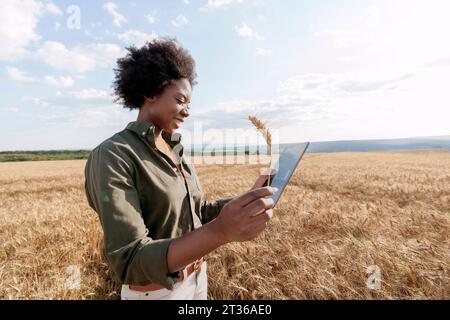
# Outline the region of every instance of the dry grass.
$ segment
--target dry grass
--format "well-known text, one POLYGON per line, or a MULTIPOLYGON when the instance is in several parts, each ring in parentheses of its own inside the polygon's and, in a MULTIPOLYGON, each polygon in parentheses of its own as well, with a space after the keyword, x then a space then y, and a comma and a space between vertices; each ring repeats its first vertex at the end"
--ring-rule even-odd
MULTIPOLYGON (((212 253, 209 265, 209 290, 211 299, 374 299, 450 299, 450 256, 450 153, 428 152, 412 153, 367 153, 307 154, 274 212, 274 217, 266 231, 254 242, 228 244, 212 253), (372 290, 366 287, 366 267, 377 264, 381 271, 382 281, 380 290, 372 290)), ((0 163, 0 299, 113 299, 118 297, 118 286, 110 280, 110 274, 98 251, 101 235, 101 230, 95 214, 88 206, 84 197, 83 176, 84 161, 0 163), (66 289, 67 272, 66 268, 71 265, 79 266, 81 273, 81 289, 66 289)), ((204 165, 197 168, 207 197, 211 199, 240 194, 252 185, 263 165, 204 165)))

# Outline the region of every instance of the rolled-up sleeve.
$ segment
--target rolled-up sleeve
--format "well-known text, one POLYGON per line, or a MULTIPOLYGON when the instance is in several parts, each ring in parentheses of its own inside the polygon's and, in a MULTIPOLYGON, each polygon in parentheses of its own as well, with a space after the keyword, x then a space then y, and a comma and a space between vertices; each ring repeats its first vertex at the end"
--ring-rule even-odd
POLYGON ((229 197, 231 198, 218 199, 220 200, 212 201, 207 201, 202 198, 200 210, 202 219, 202 224, 205 224, 213 220, 217 217, 224 206, 230 201, 234 199, 233 197, 229 197))
POLYGON ((104 252, 109 264, 119 281, 124 284, 139 285, 146 285, 150 283, 157 283, 170 290, 174 287, 175 279, 168 274, 167 253, 171 239, 161 239, 155 240, 147 236, 148 230, 142 217, 138 193, 134 183, 134 168, 130 161, 112 146, 100 146, 93 150, 86 164, 85 171, 85 191, 90 206, 98 213, 104 233, 104 252))

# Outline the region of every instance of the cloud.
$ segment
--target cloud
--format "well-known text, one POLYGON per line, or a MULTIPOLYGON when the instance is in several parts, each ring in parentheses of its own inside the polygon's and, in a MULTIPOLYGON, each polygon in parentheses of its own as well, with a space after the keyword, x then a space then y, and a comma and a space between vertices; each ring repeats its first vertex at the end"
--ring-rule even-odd
POLYGON ((120 106, 112 104, 104 104, 106 105, 95 106, 91 106, 83 109, 83 110, 76 113, 66 120, 68 124, 75 128, 98 128, 116 126, 122 129, 128 122, 136 120, 136 114, 132 113, 124 109, 120 106))
POLYGON ((435 67, 450 66, 450 56, 446 56, 448 57, 443 57, 437 58, 430 62, 424 64, 424 65, 421 66, 427 68, 435 67))
POLYGON ((184 15, 180 14, 175 19, 171 21, 172 25, 178 28, 188 23, 188 20, 184 15))
POLYGON ((58 70, 64 70, 73 73, 82 73, 93 69, 98 66, 101 67, 108 67, 114 63, 119 56, 123 55, 124 50, 117 45, 112 43, 95 43, 83 46, 78 46, 71 48, 67 48, 63 43, 52 41, 46 41, 36 52, 33 58, 41 60, 58 70))
MULTIPOLYGON (((72 48, 67 48, 63 43, 55 41, 46 41, 41 44, 39 42, 41 38, 35 31, 38 22, 38 18, 46 11, 58 15, 63 12, 52 2, 48 2, 44 3, 32 0, 17 1, 9 0, 2 1, 2 10, 0 10, 0 43, 2 44, 0 48, 0 60, 7 60, 12 61, 22 59, 36 59, 41 60, 59 70, 67 70, 76 73, 81 73, 93 69, 96 65, 101 66, 109 66, 124 52, 121 48, 114 44, 93 44, 77 46, 72 48), (28 48, 32 44, 39 45, 37 50, 32 51, 28 48)), ((114 5, 112 2, 105 4, 105 9, 112 12, 116 12, 114 5)), ((58 30, 61 26, 60 22, 54 22, 54 29, 58 30)), ((119 23, 124 21, 117 17, 119 23)))
POLYGON ((378 74, 372 70, 367 72, 330 74, 314 73, 292 77, 281 83, 277 89, 278 99, 282 100, 289 100, 298 102, 302 101, 303 106, 307 101, 312 105, 332 106, 336 101, 348 99, 360 99, 366 97, 382 96, 398 88, 398 86, 407 84, 407 81, 412 79, 416 76, 412 72, 399 75, 378 74))
POLYGON ((252 30, 249 26, 244 23, 242 23, 241 26, 235 26, 235 30, 238 36, 241 37, 251 39, 261 40, 262 38, 256 31, 252 30))
POLYGON ((259 48, 256 48, 256 55, 261 56, 268 56, 272 55, 272 51, 271 49, 267 49, 261 48, 257 47, 259 48))
POLYGON ((59 16, 63 15, 63 13, 61 9, 56 5, 52 2, 50 2, 46 4, 46 10, 51 13, 59 16))
POLYGON ((147 22, 150 24, 154 24, 156 22, 156 18, 155 16, 156 14, 153 10, 153 12, 146 15, 147 22))
POLYGON ((371 91, 380 89, 389 85, 393 85, 404 80, 411 79, 414 75, 413 73, 409 73, 392 79, 388 79, 379 81, 368 80, 364 81, 357 81, 349 80, 351 81, 346 81, 340 84, 340 88, 344 90, 349 92, 364 91, 371 91))
POLYGON ((57 91, 52 95, 44 97, 26 96, 21 99, 27 106, 38 110, 44 114, 47 113, 59 113, 64 114, 64 112, 70 111, 81 110, 88 107, 94 107, 104 105, 111 105, 113 99, 111 94, 104 90, 93 88, 86 88, 86 89, 70 91, 57 91))
POLYGON ((31 105, 34 107, 44 108, 51 107, 51 105, 45 98, 31 97, 23 97, 21 100, 26 103, 27 106, 31 105))
POLYGON ((46 83, 50 85, 62 87, 69 87, 73 86, 74 82, 74 80, 72 77, 68 76, 58 76, 60 77, 54 76, 45 76, 44 80, 45 82, 46 83))
POLYGON ((14 107, 9 107, 7 110, 14 113, 17 113, 21 110, 17 107, 16 107, 12 106, 14 107))
POLYGON ((25 83, 42 83, 51 85, 55 86, 66 87, 71 87, 74 83, 74 79, 69 76, 54 76, 46 75, 42 80, 31 76, 17 68, 13 67, 7 67, 6 72, 9 78, 15 81, 25 83))
POLYGON ((22 1, 4 0, 0 11, 0 41, 1 45, 0 50, 0 60, 14 60, 22 58, 27 55, 26 49, 29 44, 37 42, 41 37, 35 31, 38 22, 38 18, 42 12, 42 6, 40 2, 29 0, 22 1))
POLYGON ((68 93, 45 98, 34 98, 28 97, 21 99, 24 103, 24 108, 30 108, 38 121, 44 124, 51 124, 62 125, 68 130, 71 128, 102 128, 114 126, 121 128, 127 123, 136 119, 136 114, 124 109, 120 105, 112 104, 106 91, 95 89, 84 89, 79 91, 72 91, 68 93))
POLYGON ((51 96, 39 98, 35 97, 26 97, 22 100, 40 107, 48 107, 60 109, 63 108, 73 108, 87 106, 93 103, 109 103, 113 100, 111 94, 104 90, 92 88, 88 88, 90 89, 85 89, 73 91, 67 91, 63 92, 59 91, 55 92, 55 94, 51 96))
POLYGON ((187 5, 190 4, 190 0, 182 0, 183 3, 187 5))
POLYGON ((118 27, 121 27, 121 24, 127 22, 126 18, 118 12, 116 3, 111 2, 106 2, 103 7, 113 18, 113 24, 118 27))
POLYGON ((7 67, 6 70, 6 72, 9 78, 15 81, 19 82, 30 83, 34 83, 38 81, 34 78, 30 76, 25 72, 18 69, 19 68, 11 67, 7 67))
POLYGON ((244 128, 248 126, 247 116, 255 113, 261 118, 268 121, 271 127, 276 129, 303 124, 309 124, 328 119, 339 121, 350 115, 364 115, 366 111, 383 113, 387 109, 383 106, 377 106, 382 101, 387 101, 393 94, 392 85, 405 86, 408 80, 414 79, 414 75, 410 73, 376 81, 370 81, 371 73, 363 74, 316 74, 312 73, 288 78, 279 84, 276 90, 276 96, 271 99, 261 100, 250 100, 234 99, 216 104, 213 108, 192 115, 192 120, 202 121, 205 129, 231 129, 244 128))
POLYGON ((80 91, 73 91, 69 94, 78 99, 84 100, 101 99, 110 99, 110 95, 105 91, 104 90, 90 89, 84 89, 80 91))
POLYGON ((37 57, 56 69, 69 71, 75 73, 81 72, 85 72, 94 68, 95 66, 95 58, 88 54, 84 53, 77 49, 69 49, 65 47, 65 45, 59 42, 51 41, 46 41, 37 51, 37 57))
POLYGON ((117 37, 128 44, 133 45, 140 46, 144 45, 147 41, 150 41, 156 38, 159 38, 157 34, 153 32, 150 34, 137 30, 129 30, 125 32, 118 34, 117 37))
MULTIPOLYGON (((448 108, 449 95, 446 85, 450 79, 449 72, 443 69, 430 68, 426 69, 417 69, 399 74, 387 74, 374 70, 329 74, 309 74, 293 77, 280 84, 277 93, 278 101, 291 104, 290 110, 298 110, 291 113, 287 112, 288 124, 281 124, 282 128, 292 127, 291 133, 295 134, 294 128, 302 127, 302 132, 298 132, 304 139, 319 140, 354 139, 365 139, 403 137, 418 135, 429 135, 448 132, 445 122, 449 115, 448 108)), ((279 112, 285 115, 285 108, 281 107, 279 112)))
POLYGON ((208 0, 207 4, 203 7, 202 6, 201 10, 211 10, 223 8, 227 7, 233 4, 239 4, 243 2, 243 0, 208 0))
POLYGON ((321 66, 330 70, 341 72, 345 69, 354 68, 375 68, 389 70, 411 69, 450 54, 450 42, 441 40, 448 37, 448 31, 450 27, 450 21, 447 17, 450 7, 450 2, 443 0, 432 0, 428 2, 400 0, 394 1, 380 0, 375 4, 368 6, 344 7, 340 10, 329 10, 328 14, 322 11, 319 17, 321 22, 310 26, 310 30, 315 40, 304 52, 304 57, 296 62, 297 68, 304 70, 312 65, 311 60, 322 61, 321 66), (305 59, 306 55, 311 59, 305 59))
POLYGON ((116 115, 123 113, 120 106, 112 103, 111 95, 105 90, 91 88, 74 91, 64 92, 57 91, 54 95, 45 97, 24 97, 21 99, 24 107, 33 110, 33 114, 43 123, 55 123, 64 124, 73 127, 84 127, 83 120, 83 116, 88 127, 97 127, 108 126, 107 120, 115 121, 116 115), (95 123, 95 115, 97 111, 102 111, 97 123, 95 123), (108 115, 108 110, 112 114, 108 115), (101 119, 105 119, 104 123, 101 119))
POLYGON ((90 52, 93 56, 95 60, 97 65, 101 67, 109 67, 115 64, 117 59, 125 55, 125 49, 113 43, 94 43, 82 49, 83 52, 90 52))

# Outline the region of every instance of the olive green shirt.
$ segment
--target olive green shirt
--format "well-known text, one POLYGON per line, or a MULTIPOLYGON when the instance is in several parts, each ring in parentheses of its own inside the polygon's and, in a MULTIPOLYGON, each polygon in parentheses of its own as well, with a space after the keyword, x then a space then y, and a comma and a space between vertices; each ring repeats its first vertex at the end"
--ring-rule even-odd
POLYGON ((168 273, 167 252, 171 240, 187 233, 216 218, 223 207, 231 198, 209 202, 205 201, 198 177, 193 166, 185 161, 180 133, 169 134, 163 131, 161 136, 172 147, 183 170, 184 177, 172 159, 156 148, 154 136, 154 123, 133 121, 129 123, 126 128, 103 142, 92 151, 85 166, 85 188, 88 204, 98 213, 104 234, 104 253, 110 267, 120 283, 134 285, 146 285, 150 283, 158 283, 171 291, 176 280, 176 276, 168 273))

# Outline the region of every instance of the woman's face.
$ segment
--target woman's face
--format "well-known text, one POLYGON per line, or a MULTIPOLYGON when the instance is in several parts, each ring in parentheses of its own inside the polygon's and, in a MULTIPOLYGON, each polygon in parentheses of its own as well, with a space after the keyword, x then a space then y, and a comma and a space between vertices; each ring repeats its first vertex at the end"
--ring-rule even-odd
POLYGON ((142 107, 146 109, 149 120, 159 127, 161 129, 172 134, 177 129, 181 127, 184 121, 189 115, 189 113, 187 109, 191 99, 192 89, 189 80, 182 78, 184 79, 172 80, 170 85, 166 86, 163 92, 159 95, 152 98, 147 96, 142 107))

